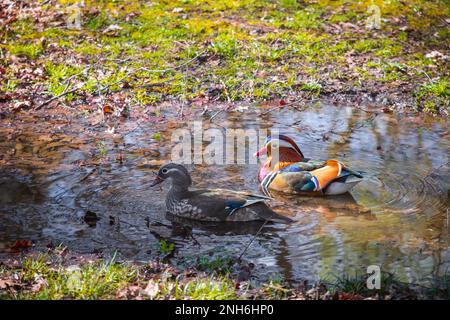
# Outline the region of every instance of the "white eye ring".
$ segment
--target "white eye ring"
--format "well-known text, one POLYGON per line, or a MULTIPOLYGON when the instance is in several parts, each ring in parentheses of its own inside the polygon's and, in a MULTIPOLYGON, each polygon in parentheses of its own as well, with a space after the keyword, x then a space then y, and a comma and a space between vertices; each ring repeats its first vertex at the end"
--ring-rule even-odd
POLYGON ((165 174, 168 172, 168 169, 164 168, 163 170, 162 168, 162 173, 165 174))

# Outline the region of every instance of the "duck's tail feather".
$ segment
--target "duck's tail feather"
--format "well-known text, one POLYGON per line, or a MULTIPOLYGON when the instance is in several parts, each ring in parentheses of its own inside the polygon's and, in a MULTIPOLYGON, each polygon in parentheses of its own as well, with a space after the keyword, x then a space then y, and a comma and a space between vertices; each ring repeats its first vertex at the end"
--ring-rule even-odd
POLYGON ((286 223, 291 223, 295 221, 290 218, 285 216, 278 213, 274 211, 268 207, 266 207, 266 210, 258 210, 258 215, 261 219, 266 220, 273 222, 286 223))
POLYGON ((367 176, 366 172, 361 171, 357 171, 346 168, 345 168, 342 173, 342 176, 352 176, 352 175, 360 179, 363 179, 366 174, 367 176))

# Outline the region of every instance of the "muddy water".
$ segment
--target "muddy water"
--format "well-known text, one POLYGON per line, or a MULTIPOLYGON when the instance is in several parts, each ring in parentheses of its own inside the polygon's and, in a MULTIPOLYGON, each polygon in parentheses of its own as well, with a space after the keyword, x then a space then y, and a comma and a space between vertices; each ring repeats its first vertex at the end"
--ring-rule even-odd
MULTIPOLYGON (((366 179, 348 195, 328 198, 288 197, 274 194, 273 207, 295 219, 295 223, 288 227, 279 224, 267 225, 246 252, 245 259, 256 263, 259 279, 281 276, 289 280, 310 279, 330 279, 335 275, 364 273, 368 265, 377 265, 409 282, 425 282, 445 274, 450 265, 450 248, 448 210, 448 154, 449 140, 447 120, 369 112, 348 107, 335 107, 328 105, 315 105, 301 111, 287 108, 268 112, 266 107, 217 114, 211 125, 203 115, 205 128, 247 128, 264 129, 275 127, 296 140, 306 157, 321 159, 338 158, 353 168, 366 172, 366 179)), ((91 124, 82 116, 78 121, 57 120, 51 130, 39 118, 13 122, 3 121, 0 130, 0 248, 2 258, 9 256, 8 245, 19 239, 32 240, 37 249, 61 243, 78 252, 110 252, 117 250, 123 258, 146 261, 158 254, 157 243, 161 238, 176 243, 176 256, 188 261, 200 256, 239 255, 259 228, 260 224, 219 225, 175 220, 165 214, 164 197, 168 187, 149 189, 154 170, 170 156, 173 145, 170 140, 172 129, 186 127, 181 121, 153 119, 128 119, 116 124, 116 134, 105 133, 105 126, 91 124), (161 133, 161 141, 150 138, 156 131, 161 133), (88 211, 99 219, 85 219, 88 211)), ((257 164, 218 166, 197 165, 190 168, 196 186, 258 191, 257 164)), ((192 119, 202 119, 201 114, 192 114, 192 119)))

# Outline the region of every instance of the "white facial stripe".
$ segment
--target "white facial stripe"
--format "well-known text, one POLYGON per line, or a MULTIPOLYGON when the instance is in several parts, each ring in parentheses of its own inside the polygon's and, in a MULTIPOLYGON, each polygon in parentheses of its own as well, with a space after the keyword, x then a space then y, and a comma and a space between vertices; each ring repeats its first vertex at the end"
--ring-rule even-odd
POLYGON ((289 142, 284 140, 277 139, 273 139, 267 144, 271 143, 275 143, 278 147, 285 147, 293 149, 296 152, 301 156, 301 155, 293 145, 289 142))
POLYGON ((168 170, 163 174, 169 174, 167 173, 172 172, 176 171, 181 172, 181 170, 177 168, 173 168, 171 169, 167 169, 169 170, 165 169, 168 170))

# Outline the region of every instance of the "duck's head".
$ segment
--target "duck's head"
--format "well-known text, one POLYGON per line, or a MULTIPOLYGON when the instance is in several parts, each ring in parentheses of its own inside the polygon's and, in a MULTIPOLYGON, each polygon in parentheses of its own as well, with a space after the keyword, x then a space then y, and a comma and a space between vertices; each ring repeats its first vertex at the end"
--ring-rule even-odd
POLYGON ((259 157, 263 155, 268 155, 266 156, 271 157, 273 152, 278 149, 278 152, 282 155, 288 153, 292 154, 292 157, 301 158, 297 160, 293 159, 293 161, 301 161, 304 157, 300 149, 293 139, 289 138, 288 136, 282 135, 277 135, 275 136, 268 136, 265 141, 264 146, 257 152, 255 154, 256 157, 259 157))
POLYGON ((267 155, 267 160, 261 167, 259 174, 259 180, 262 181, 266 176, 270 172, 276 168, 280 169, 286 165, 289 165, 290 163, 302 161, 304 157, 300 149, 296 143, 290 138, 284 135, 273 135, 266 138, 264 146, 257 152, 255 154, 256 157, 259 157, 263 155, 267 155))
POLYGON ((171 180, 172 186, 176 188, 180 188, 184 189, 190 186, 192 182, 190 175, 187 169, 183 166, 179 164, 174 163, 170 163, 162 166, 159 170, 154 180, 150 186, 152 187, 161 183, 167 180, 171 180))

